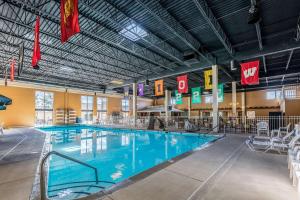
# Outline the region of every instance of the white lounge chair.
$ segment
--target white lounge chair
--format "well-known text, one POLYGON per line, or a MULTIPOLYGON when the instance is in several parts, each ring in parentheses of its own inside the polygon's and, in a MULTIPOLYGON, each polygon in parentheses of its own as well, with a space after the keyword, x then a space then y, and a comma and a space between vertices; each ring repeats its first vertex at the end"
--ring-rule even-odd
POLYGON ((295 126, 295 129, 287 134, 287 135, 281 138, 282 137, 270 135, 272 136, 269 138, 250 137, 246 142, 246 143, 250 149, 254 151, 257 149, 266 150, 263 152, 267 152, 271 150, 275 150, 279 152, 277 153, 281 153, 283 150, 294 147, 294 146, 299 139, 300 141, 300 135, 296 134, 298 133, 298 126, 295 126))
POLYGON ((262 138, 266 138, 270 137, 269 128, 269 126, 267 122, 265 121, 261 121, 257 123, 257 136, 255 137, 262 138))
POLYGON ((290 122, 286 127, 279 127, 279 129, 272 130, 271 132, 273 132, 273 134, 276 134, 280 137, 282 137, 289 133, 291 124, 290 122))

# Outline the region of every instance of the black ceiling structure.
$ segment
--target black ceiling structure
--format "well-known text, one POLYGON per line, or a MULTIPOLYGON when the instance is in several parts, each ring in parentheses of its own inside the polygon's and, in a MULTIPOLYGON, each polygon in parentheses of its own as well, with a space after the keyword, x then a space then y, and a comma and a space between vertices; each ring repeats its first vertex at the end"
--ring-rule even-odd
POLYGON ((219 82, 225 83, 225 90, 230 91, 232 81, 240 81, 239 63, 259 59, 260 63, 260 84, 256 86, 249 86, 245 88, 238 84, 238 90, 249 90, 270 88, 299 82, 300 70, 300 26, 299 22, 300 6, 300 0, 279 1, 273 0, 128 0, 79 0, 79 20, 81 32, 73 37, 66 43, 62 44, 60 40, 60 0, 0 0, 0 54, 1 68, 0 75, 2 79, 11 58, 18 58, 20 44, 24 43, 24 66, 22 75, 17 77, 16 80, 84 89, 93 91, 112 90, 123 92, 123 86, 136 82, 143 82, 149 78, 150 84, 146 89, 146 96, 153 96, 153 80, 164 79, 166 87, 173 89, 177 87, 176 76, 183 74, 188 74, 190 87, 197 86, 203 86, 203 70, 208 69, 214 64, 219 65, 219 82), (31 66, 31 60, 34 38, 34 25, 37 14, 41 17, 40 38, 42 59, 39 64, 41 70, 34 70, 31 66), (257 5, 260 12, 260 20, 255 24, 248 24, 249 9, 253 5, 257 5), (230 61, 236 62, 236 70, 231 70, 230 61))

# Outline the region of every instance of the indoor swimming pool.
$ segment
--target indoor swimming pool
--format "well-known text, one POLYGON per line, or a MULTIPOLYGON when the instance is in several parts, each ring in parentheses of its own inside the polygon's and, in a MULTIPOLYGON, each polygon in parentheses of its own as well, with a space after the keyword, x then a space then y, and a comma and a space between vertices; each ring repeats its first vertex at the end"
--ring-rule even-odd
POLYGON ((117 184, 166 161, 169 160, 189 151, 201 148, 218 138, 217 136, 200 134, 138 130, 120 129, 104 128, 92 126, 71 126, 67 127, 55 127, 41 128, 41 130, 49 134, 49 150, 58 152, 81 161, 97 168, 99 182, 97 182, 94 170, 78 163, 65 159, 55 155, 51 156, 49 160, 47 177, 48 183, 48 196, 54 199, 72 199, 84 196, 111 188, 117 184))

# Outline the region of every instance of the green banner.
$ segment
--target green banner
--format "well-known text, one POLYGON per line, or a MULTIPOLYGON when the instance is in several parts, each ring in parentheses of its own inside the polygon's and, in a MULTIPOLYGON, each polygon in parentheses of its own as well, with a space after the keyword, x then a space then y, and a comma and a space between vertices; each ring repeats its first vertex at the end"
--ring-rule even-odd
POLYGON ((218 102, 223 102, 224 100, 224 84, 219 84, 218 87, 218 102))
POLYGON ((197 104, 202 102, 201 99, 201 88, 199 87, 194 87, 196 88, 192 88, 192 104, 197 104))
POLYGON ((181 105, 183 103, 182 98, 182 94, 177 92, 179 91, 177 90, 175 90, 175 95, 176 105, 181 105))

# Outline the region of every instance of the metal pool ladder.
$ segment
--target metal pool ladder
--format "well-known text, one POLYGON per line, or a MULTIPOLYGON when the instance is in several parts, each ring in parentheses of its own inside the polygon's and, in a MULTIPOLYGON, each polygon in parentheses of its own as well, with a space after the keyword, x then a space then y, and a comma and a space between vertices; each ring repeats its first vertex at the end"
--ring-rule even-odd
POLYGON ((98 184, 99 181, 98 176, 98 172, 97 168, 94 167, 88 164, 73 158, 60 153, 55 151, 50 151, 52 152, 48 152, 43 158, 40 165, 40 192, 41 200, 47 200, 48 198, 46 193, 45 184, 44 166, 45 163, 48 158, 53 154, 57 155, 58 156, 66 159, 77 163, 87 167, 93 169, 95 173, 96 184, 98 184))

